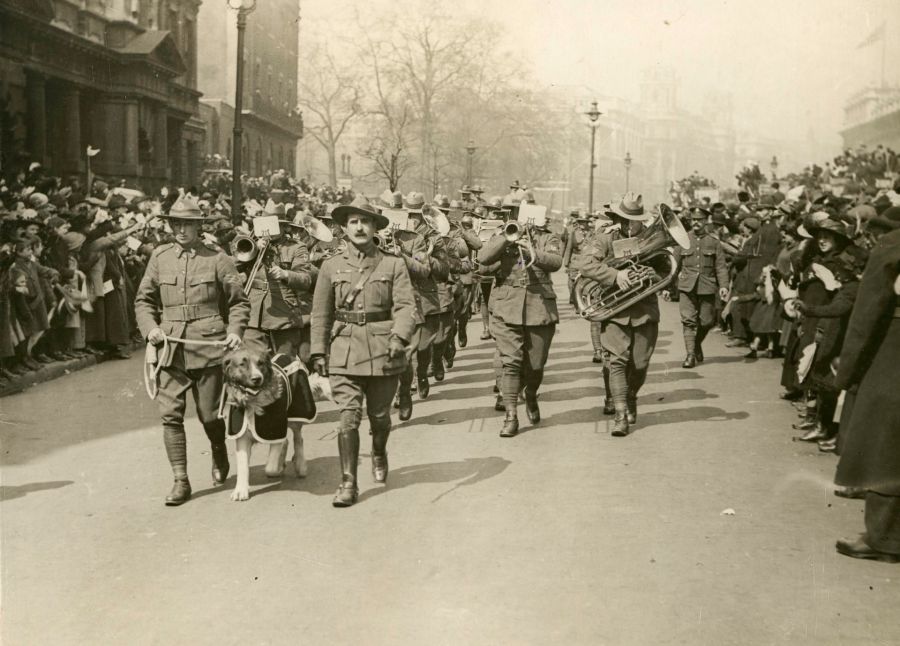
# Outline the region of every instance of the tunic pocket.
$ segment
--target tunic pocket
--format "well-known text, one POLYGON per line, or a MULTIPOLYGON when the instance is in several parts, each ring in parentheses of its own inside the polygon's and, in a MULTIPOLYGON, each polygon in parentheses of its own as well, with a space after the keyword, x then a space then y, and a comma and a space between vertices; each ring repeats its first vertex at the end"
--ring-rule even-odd
POLYGON ((212 274, 199 274, 191 277, 190 282, 191 287, 190 302, 194 303, 201 302, 215 302, 218 295, 215 286, 215 276, 212 274))
POLYGON ((352 330, 353 326, 349 324, 335 323, 343 326, 334 337, 331 344, 329 363, 330 368, 343 368, 347 366, 350 351, 352 330))
POLYGON ((159 276, 160 294, 161 300, 164 305, 170 305, 184 302, 184 297, 179 293, 177 275, 173 274, 168 274, 159 276))
POLYGON ((367 285, 366 304, 367 309, 386 309, 391 306, 392 280, 391 276, 384 274, 379 274, 371 277, 367 285))

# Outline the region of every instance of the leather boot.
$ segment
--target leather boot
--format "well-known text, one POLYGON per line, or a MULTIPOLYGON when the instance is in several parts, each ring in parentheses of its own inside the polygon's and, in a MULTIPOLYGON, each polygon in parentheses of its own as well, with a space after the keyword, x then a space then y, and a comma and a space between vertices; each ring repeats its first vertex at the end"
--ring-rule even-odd
POLYGON ((626 414, 627 420, 629 424, 636 424, 637 411, 636 398, 629 398, 626 402, 626 414))
POLYGON ((204 424, 204 430, 210 442, 212 462, 211 473, 212 481, 214 486, 218 486, 223 484, 227 478, 230 468, 227 449, 225 442, 225 422, 221 418, 204 424))
POLYGON ((603 415, 611 415, 615 414, 615 407, 612 400, 609 398, 604 398, 603 415))
POLYGON ((435 344, 435 345, 432 351, 432 369, 434 377, 437 382, 442 382, 445 377, 445 372, 443 360, 444 348, 444 344, 435 344))
POLYGON ((501 412, 505 411, 505 406, 503 400, 502 394, 497 394, 494 406, 494 411, 501 412))
POLYGON ((391 428, 389 418, 386 422, 383 420, 376 420, 369 419, 372 424, 372 451, 371 455, 373 480, 377 483, 385 483, 388 472, 388 458, 386 447, 391 428))
POLYGON ((532 424, 536 424, 540 422, 541 416, 536 393, 531 393, 526 388, 525 395, 526 413, 529 420, 532 424))
POLYGON ((174 479, 173 488, 165 500, 165 506, 179 506, 188 501, 192 493, 186 470, 186 438, 183 428, 166 426, 163 429, 165 449, 173 472, 174 479))
POLYGON ((516 411, 514 407, 506 409, 506 413, 503 425, 500 433, 500 437, 513 437, 517 435, 519 430, 519 424, 516 411))
POLYGON ((399 419, 402 421, 406 421, 412 418, 413 404, 412 397, 408 394, 402 394, 398 396, 399 419))
POLYGON ((166 506, 180 506, 190 499, 192 492, 191 486, 186 476, 183 478, 175 478, 171 492, 166 496, 165 503, 166 506))
POLYGON ((349 507, 356 503, 358 498, 357 473, 359 446, 359 438, 358 431, 352 431, 342 429, 338 436, 339 453, 342 473, 342 481, 336 493, 332 503, 334 507, 349 507))
POLYGON ((696 366, 697 360, 696 356, 692 353, 687 355, 682 365, 683 368, 688 369, 694 368, 696 366))
POLYGON ((614 425, 611 431, 611 435, 618 437, 622 437, 626 436, 630 433, 629 424, 627 417, 627 408, 625 402, 615 402, 615 412, 614 425))
MULTIPOLYGON (((817 412, 815 407, 806 406, 805 410, 805 414, 801 422, 796 423, 792 425, 792 429, 807 431, 815 430, 819 431, 817 423, 817 412)), ((816 441, 824 436, 824 432, 822 435, 808 439, 803 436, 803 441, 816 441)))
POLYGON ((458 339, 459 347, 463 348, 467 346, 467 335, 466 324, 461 322, 459 326, 458 333, 458 339))

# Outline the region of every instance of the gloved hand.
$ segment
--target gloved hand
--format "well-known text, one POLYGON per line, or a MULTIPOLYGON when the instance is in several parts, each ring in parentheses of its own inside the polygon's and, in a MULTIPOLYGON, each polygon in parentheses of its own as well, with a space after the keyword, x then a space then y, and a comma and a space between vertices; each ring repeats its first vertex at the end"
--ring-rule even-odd
POLYGON ((157 327, 151 330, 147 338, 148 342, 156 346, 161 345, 165 340, 165 334, 162 329, 157 327))
POLYGON ((401 357, 405 355, 405 347, 402 341, 398 337, 392 336, 389 342, 388 355, 389 359, 394 360, 400 359, 401 357))
POLYGON ((311 361, 313 370, 317 374, 322 377, 328 377, 328 370, 326 357, 322 355, 318 355, 313 357, 311 361))

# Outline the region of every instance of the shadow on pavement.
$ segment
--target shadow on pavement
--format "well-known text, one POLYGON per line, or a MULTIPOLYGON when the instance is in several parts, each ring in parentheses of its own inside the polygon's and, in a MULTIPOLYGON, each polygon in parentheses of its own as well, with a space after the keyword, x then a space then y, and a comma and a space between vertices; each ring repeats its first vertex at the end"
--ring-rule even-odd
POLYGON ((368 489, 360 494, 359 503, 393 490, 419 484, 455 483, 452 487, 431 500, 432 503, 462 487, 473 485, 496 476, 503 472, 512 462, 500 457, 493 456, 477 458, 467 458, 461 461, 434 463, 401 467, 390 472, 385 486, 368 489))
POLYGON ((654 405, 663 403, 670 404, 686 401, 696 401, 708 399, 719 398, 718 394, 712 394, 700 389, 681 389, 669 391, 662 393, 648 393, 643 395, 639 395, 638 400, 639 405, 654 405))
POLYGON ((71 485, 74 481, 68 480, 57 481, 37 482, 23 485, 8 485, 0 486, 0 501, 5 501, 23 497, 30 493, 61 488, 71 485))
MULTIPOLYGON (((399 429, 422 424, 429 425, 434 425, 455 424, 478 419, 492 418, 498 415, 492 405, 474 408, 469 407, 452 410, 439 411, 425 416, 416 416, 415 409, 411 420, 407 422, 402 422, 394 427, 395 431, 399 429)), ((493 400, 493 394, 490 399, 493 400)), ((490 394, 489 390, 486 394, 490 394)))

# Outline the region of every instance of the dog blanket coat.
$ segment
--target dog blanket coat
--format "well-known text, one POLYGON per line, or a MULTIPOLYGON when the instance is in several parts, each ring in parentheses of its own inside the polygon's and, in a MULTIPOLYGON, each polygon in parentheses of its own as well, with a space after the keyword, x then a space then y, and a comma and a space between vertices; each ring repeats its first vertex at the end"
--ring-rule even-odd
POLYGON ((273 379, 283 379, 284 387, 280 398, 265 408, 262 415, 246 415, 244 409, 229 401, 224 402, 223 414, 226 424, 226 436, 234 440, 249 431, 257 442, 264 443, 277 443, 285 441, 287 437, 288 422, 312 422, 316 417, 316 404, 309 384, 307 369, 298 358, 279 353, 272 359, 273 379))

